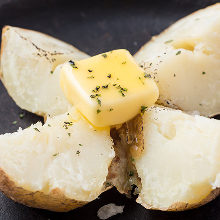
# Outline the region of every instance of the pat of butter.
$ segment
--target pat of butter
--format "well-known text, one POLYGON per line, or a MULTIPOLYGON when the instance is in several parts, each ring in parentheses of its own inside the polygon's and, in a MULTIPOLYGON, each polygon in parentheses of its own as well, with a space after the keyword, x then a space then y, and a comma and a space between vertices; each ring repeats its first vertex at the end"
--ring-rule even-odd
POLYGON ((141 106, 149 107, 155 103, 159 94, 158 89, 155 83, 148 74, 144 73, 142 69, 136 64, 130 53, 126 50, 121 49, 109 52, 76 62, 71 61, 64 64, 61 69, 60 84, 66 97, 92 124, 98 127, 102 127, 120 124, 132 118, 141 111, 141 106))

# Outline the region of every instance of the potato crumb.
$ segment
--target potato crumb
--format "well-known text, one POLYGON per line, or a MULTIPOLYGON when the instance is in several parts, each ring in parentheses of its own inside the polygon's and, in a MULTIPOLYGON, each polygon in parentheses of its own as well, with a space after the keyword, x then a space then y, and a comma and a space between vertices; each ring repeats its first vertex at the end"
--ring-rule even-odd
POLYGON ((99 218, 100 219, 104 220, 109 218, 115 215, 123 213, 124 206, 118 206, 113 203, 112 203, 105 205, 100 208, 97 213, 97 215, 99 218))

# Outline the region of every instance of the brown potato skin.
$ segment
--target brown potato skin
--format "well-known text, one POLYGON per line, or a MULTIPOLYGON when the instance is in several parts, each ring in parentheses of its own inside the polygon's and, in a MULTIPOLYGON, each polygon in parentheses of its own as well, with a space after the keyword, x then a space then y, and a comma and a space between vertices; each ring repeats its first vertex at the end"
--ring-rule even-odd
POLYGON ((210 192, 210 193, 206 198, 201 201, 202 202, 192 204, 181 202, 174 203, 174 204, 167 208, 160 208, 152 207, 151 205, 143 203, 139 197, 139 201, 137 201, 137 202, 147 209, 157 210, 166 211, 183 211, 192 209, 197 208, 213 200, 219 195, 220 195, 220 188, 217 188, 210 192))
POLYGON ((36 208, 45 209, 52 211, 59 212, 67 212, 87 204, 87 202, 83 201, 78 201, 65 197, 65 196, 62 191, 58 188, 57 188, 53 190, 47 195, 42 192, 38 191, 34 192, 29 191, 17 186, 16 185, 4 171, 4 170, 0 168, 0 190, 8 197, 15 201, 23 204, 27 206, 36 208))

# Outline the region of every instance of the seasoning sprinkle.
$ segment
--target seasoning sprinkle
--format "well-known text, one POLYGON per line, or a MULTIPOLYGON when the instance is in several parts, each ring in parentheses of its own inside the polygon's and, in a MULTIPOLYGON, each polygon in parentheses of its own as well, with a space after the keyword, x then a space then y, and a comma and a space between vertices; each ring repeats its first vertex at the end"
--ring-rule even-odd
POLYGON ((35 131, 40 132, 40 130, 39 129, 35 127, 34 130, 37 130, 35 131))
POLYGON ((181 51, 179 51, 175 54, 177 55, 181 54, 181 51))
POLYGON ((140 77, 138 77, 142 84, 144 85, 144 82, 142 78, 140 77))
POLYGON ((77 150, 76 154, 79 156, 80 152, 81 151, 77 150))
POLYGON ((125 61, 123 62, 122 63, 122 64, 126 64, 126 61, 125 61))
POLYGON ((147 107, 145 106, 141 106, 141 113, 144 113, 146 111, 147 107))
POLYGON ((113 111, 113 108, 110 108, 109 110, 110 112, 113 111))
POLYGON ((101 87, 104 89, 108 88, 108 85, 110 84, 107 84, 101 87))
POLYGON ((134 174, 134 172, 133 171, 129 171, 128 175, 130 176, 128 177, 132 177, 134 174))
POLYGON ((71 136, 71 133, 68 133, 68 136, 71 136))
POLYGON ((52 75, 54 71, 50 71, 50 72, 52 75))
POLYGON ((68 127, 73 125, 73 122, 64 122, 63 128, 64 127, 66 129, 68 129, 68 127))
POLYGON ((203 71, 202 74, 205 75, 207 73, 203 71))
POLYGON ((69 62, 72 67, 73 68, 79 69, 78 68, 77 66, 76 66, 74 61, 70 60, 69 62))
POLYGON ((107 77, 110 78, 111 78, 111 74, 108 74, 107 77))
POLYGON ((101 55, 105 58, 107 58, 107 54, 103 54, 101 55))
POLYGON ((79 146, 84 146, 81 144, 79 144, 79 146))
POLYGON ((101 101, 98 97, 97 99, 98 105, 102 106, 101 105, 101 101))
POLYGON ((54 156, 54 157, 58 155, 60 153, 56 153, 52 155, 54 156))
POLYGON ((48 127, 51 127, 50 123, 49 125, 48 123, 48 127))
POLYGON ((163 43, 167 44, 173 42, 173 40, 168 40, 163 43))
POLYGON ((151 78, 151 75, 146 73, 144 74, 144 78, 151 78))
POLYGON ((12 123, 13 125, 17 124, 17 121, 13 121, 12 123))
POLYGON ((93 90, 91 91, 94 92, 98 92, 100 88, 100 86, 95 86, 97 87, 93 90))
POLYGON ((89 69, 88 68, 88 72, 93 72, 93 70, 89 69))
POLYGON ((97 109, 97 114, 98 114, 102 111, 100 109, 97 109))
POLYGON ((25 115, 25 113, 20 113, 19 116, 20 119, 23 119, 25 115))
POLYGON ((95 95, 90 95, 90 98, 95 98, 97 96, 95 95))
POLYGON ((90 76, 86 77, 90 79, 96 78, 92 75, 90 76))

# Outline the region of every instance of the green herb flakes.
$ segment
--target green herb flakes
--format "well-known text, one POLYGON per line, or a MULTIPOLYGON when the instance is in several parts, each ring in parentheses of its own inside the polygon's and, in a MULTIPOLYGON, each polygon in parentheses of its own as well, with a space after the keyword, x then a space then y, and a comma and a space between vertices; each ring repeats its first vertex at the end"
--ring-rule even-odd
POLYGON ((144 76, 144 78, 152 78, 150 74, 145 73, 144 76))
POLYGON ((58 156, 59 153, 56 153, 51 156, 55 156, 54 157, 58 156))
POLYGON ((102 106, 101 105, 101 101, 98 97, 97 100, 98 105, 102 106))
POLYGON ((40 130, 39 129, 35 127, 34 130, 37 130, 35 131, 40 132, 40 130))
POLYGON ((138 77, 141 83, 144 85, 144 82, 142 78, 140 77, 138 77))
POLYGON ((68 129, 68 127, 73 125, 73 122, 64 122, 63 128, 64 127, 66 129, 68 129))
POLYGON ((17 124, 17 121, 13 121, 12 123, 13 125, 17 124))
POLYGON ((145 106, 141 106, 141 113, 144 113, 146 111, 147 107, 145 106))
POLYGON ((89 79, 91 79, 96 78, 92 75, 87 77, 89 79))
POLYGON ((50 74, 53 74, 54 72, 55 71, 50 71, 50 74))
POLYGON ((109 85, 107 84, 101 87, 104 89, 107 89, 109 85))
POLYGON ((91 91, 94 92, 98 92, 100 88, 100 86, 95 86, 97 87, 93 90, 91 91))
POLYGON ((78 149, 76 152, 76 153, 79 157, 80 152, 78 149))
POLYGON ((173 42, 173 40, 168 40, 163 43, 167 44, 173 42))
POLYGON ((90 95, 90 98, 95 98, 97 96, 95 95, 90 95))
POLYGON ((129 178, 130 177, 134 176, 134 172, 133 171, 129 171, 128 176, 129 174, 129 178))
POLYGON ((126 64, 126 61, 125 61, 123 62, 122 63, 122 64, 126 64))
POLYGON ((207 73, 203 71, 202 74, 205 75, 207 73))
POLYGON ((181 54, 181 51, 179 51, 175 54, 177 55, 181 54))
POLYGON ((101 55, 105 58, 107 58, 107 54, 103 54, 101 55))
POLYGON ((20 113, 19 116, 20 119, 23 119, 25 115, 25 113, 20 113))
POLYGON ((102 111, 100 109, 97 109, 97 114, 98 114, 102 111))
POLYGON ((72 68, 74 68, 78 69, 78 67, 76 66, 74 61, 70 60, 69 63, 70 64, 72 68))

